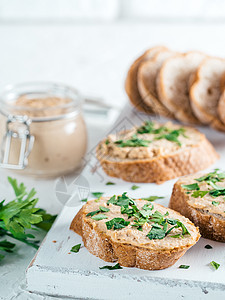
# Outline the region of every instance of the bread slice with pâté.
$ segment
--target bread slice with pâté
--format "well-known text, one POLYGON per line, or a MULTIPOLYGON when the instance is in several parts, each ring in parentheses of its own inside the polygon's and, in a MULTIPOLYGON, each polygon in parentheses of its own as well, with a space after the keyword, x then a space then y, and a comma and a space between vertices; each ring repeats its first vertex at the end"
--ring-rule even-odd
POLYGON ((225 199, 224 201, 225 193, 225 172, 222 172, 217 169, 216 170, 206 174, 197 174, 186 176, 181 178, 175 183, 170 201, 169 207, 179 212, 191 220, 195 225, 199 227, 200 232, 203 237, 221 242, 225 242, 225 199))
POLYGON ((166 268, 171 266, 191 247, 197 242, 200 237, 198 228, 194 226, 192 222, 178 213, 161 205, 140 199, 136 200, 131 198, 124 193, 122 196, 114 196, 110 198, 102 197, 96 200, 91 200, 86 203, 76 215, 71 224, 70 229, 81 235, 85 246, 90 253, 108 262, 118 262, 121 266, 130 267, 136 267, 148 270, 157 270, 166 268))
POLYGON ((135 107, 138 110, 147 113, 152 113, 153 111, 151 107, 145 104, 139 92, 137 80, 137 76, 139 67, 141 63, 147 60, 154 58, 157 53, 167 48, 163 46, 158 46, 151 48, 144 52, 144 54, 137 58, 131 66, 129 70, 128 71, 127 76, 125 82, 125 89, 128 96, 131 102, 135 107))
POLYGON ((208 167, 218 159, 218 155, 211 144, 202 133, 191 127, 183 127, 169 122, 165 124, 160 124, 156 122, 145 121, 142 126, 137 126, 125 131, 120 132, 116 134, 112 134, 107 137, 97 146, 96 155, 103 169, 109 176, 121 178, 126 181, 133 182, 153 182, 160 183, 181 176, 199 171, 208 167))

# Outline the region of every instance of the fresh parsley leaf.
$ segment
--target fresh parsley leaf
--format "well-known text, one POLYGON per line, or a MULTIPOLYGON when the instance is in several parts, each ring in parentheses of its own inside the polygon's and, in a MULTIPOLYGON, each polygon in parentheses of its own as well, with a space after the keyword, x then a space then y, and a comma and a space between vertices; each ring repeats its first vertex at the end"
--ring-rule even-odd
POLYGON ((106 222, 105 224, 106 224, 108 230, 113 229, 115 230, 124 228, 130 224, 130 222, 128 221, 126 221, 122 218, 115 218, 111 220, 106 222))
POLYGON ((212 204, 215 206, 217 206, 221 203, 217 201, 216 201, 212 201, 212 204))
POLYGON ((97 221, 109 218, 104 214, 97 214, 99 215, 92 216, 92 219, 97 221))
POLYGON ((85 198, 80 201, 82 202, 87 202, 88 200, 88 198, 85 198))
POLYGON ((187 190, 200 190, 199 185, 197 183, 193 183, 193 184, 186 185, 182 184, 181 187, 187 190))
POLYGON ((225 190, 225 187, 221 187, 217 185, 211 181, 207 181, 208 185, 209 184, 216 190, 222 191, 225 190))
POLYGON ((174 238, 178 238, 182 236, 179 234, 175 234, 177 235, 172 235, 169 237, 174 238))
POLYGON ((137 133, 142 134, 147 133, 149 134, 154 132, 154 123, 150 121, 145 121, 144 124, 145 125, 143 125, 137 129, 137 133))
POLYGON ((139 189, 140 187, 141 186, 134 185, 130 188, 133 190, 139 189))
POLYGON ((146 140, 140 139, 136 137, 131 138, 133 139, 125 140, 118 140, 114 142, 118 147, 148 147, 151 142, 150 140, 146 140))
POLYGON ((157 199, 162 199, 165 197, 159 196, 148 196, 150 197, 142 198, 142 200, 146 200, 152 202, 156 200, 157 199))
POLYGON ((217 197, 223 195, 225 195, 225 189, 223 190, 216 190, 214 189, 209 191, 209 195, 211 195, 211 196, 216 198, 217 197))
POLYGON ((119 264, 118 262, 117 264, 113 266, 110 266, 106 265, 108 266, 99 267, 99 269, 105 269, 112 270, 123 269, 119 264))
POLYGON ((106 146, 107 145, 110 143, 108 139, 105 141, 106 146))
POLYGON ((164 238, 166 234, 164 229, 162 229, 160 225, 157 224, 153 224, 151 229, 149 233, 148 232, 147 236, 150 240, 157 239, 162 239, 164 238))
MULTIPOLYGON (((100 206, 98 210, 93 211, 86 214, 87 217, 90 216, 92 217, 97 214, 101 212, 106 212, 110 211, 110 209, 106 207, 102 206, 100 206)), ((93 217, 92 219, 94 219, 93 217)))
POLYGON ((97 198, 103 197, 101 196, 105 193, 103 192, 92 192, 92 195, 97 198))
POLYGON ((99 208, 101 212, 109 212, 111 210, 109 208, 102 206, 99 207, 99 208))
POLYGON ((219 169, 215 169, 214 172, 211 172, 199 178, 195 179, 195 180, 199 182, 206 181, 212 181, 213 183, 223 180, 221 179, 225 179, 225 172, 220 172, 219 169))
POLYGON ((213 249, 213 247, 211 245, 207 244, 207 246, 206 244, 204 248, 209 249, 213 249))
POLYGON ((208 191, 204 191, 196 190, 198 191, 194 191, 191 196, 195 198, 201 197, 201 198, 205 196, 207 193, 208 195, 208 191))
POLYGON ((182 269, 187 269, 191 266, 187 265, 180 265, 179 268, 182 269))
POLYGON ((10 242, 6 240, 2 240, 4 241, 0 241, 0 251, 11 252, 13 252, 13 250, 12 250, 15 246, 15 244, 10 242))
POLYGON ((99 209, 94 211, 93 211, 86 214, 87 217, 91 216, 91 217, 101 212, 101 210, 99 209))
POLYGON ((117 198, 115 194, 114 196, 113 196, 107 201, 107 205, 111 204, 110 203, 114 205, 116 205, 117 201, 117 198))
POLYGON ((220 266, 220 264, 214 261, 211 261, 210 264, 216 271, 220 266))
POLYGON ((70 251, 76 253, 78 253, 80 249, 81 245, 82 244, 78 244, 74 246, 73 246, 70 251))
POLYGON ((52 215, 48 213, 44 210, 42 209, 40 209, 36 212, 42 217, 42 221, 34 225, 37 227, 48 232, 52 226, 57 216, 58 215, 52 215))
POLYGON ((105 184, 107 185, 115 185, 115 183, 114 182, 110 182, 110 181, 105 184))

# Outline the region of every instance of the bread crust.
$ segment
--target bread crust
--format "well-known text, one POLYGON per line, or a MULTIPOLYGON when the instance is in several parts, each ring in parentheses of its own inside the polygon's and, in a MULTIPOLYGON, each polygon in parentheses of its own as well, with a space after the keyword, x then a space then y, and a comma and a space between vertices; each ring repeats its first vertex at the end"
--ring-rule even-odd
MULTIPOLYGON (((181 246, 178 248, 174 248, 170 250, 162 250, 164 249, 157 250, 149 249, 145 247, 132 245, 114 241, 107 237, 104 233, 99 230, 97 226, 93 226, 93 224, 86 216, 85 212, 82 208, 78 213, 73 220, 71 224, 70 229, 81 235, 85 246, 89 252, 105 261, 110 262, 118 262, 121 266, 128 267, 136 267, 141 269, 152 270, 158 270, 167 268, 173 265, 180 257, 184 255, 186 251, 196 243, 200 237, 200 235, 197 228, 197 233, 195 242, 193 244, 185 246, 181 246), (80 226, 82 226, 82 233, 80 230, 80 226)), ((193 225, 189 220, 186 221, 190 224, 193 225)), ((177 213, 178 217, 179 219, 179 213, 177 213)))
POLYGON ((150 58, 154 57, 158 52, 159 51, 167 49, 166 47, 162 46, 157 46, 152 48, 151 48, 145 52, 145 53, 135 60, 128 71, 128 73, 125 82, 125 89, 128 96, 131 102, 135 107, 138 110, 147 113, 153 113, 153 111, 151 107, 145 104, 139 92, 137 80, 137 76, 139 67, 141 63, 142 62, 150 58))
POLYGON ((179 181, 175 183, 169 205, 170 208, 175 210, 179 212, 183 215, 188 218, 198 227, 199 227, 200 233, 203 237, 213 240, 221 242, 225 242, 225 219, 218 215, 205 212, 200 209, 194 208, 188 204, 188 200, 190 196, 186 194, 186 190, 183 189, 179 181))
POLYGON ((219 157, 215 150, 209 141, 201 133, 201 141, 196 145, 185 148, 175 153, 153 158, 154 159, 136 160, 130 161, 126 160, 118 161, 114 161, 109 158, 102 155, 101 150, 101 144, 105 143, 105 141, 101 142, 97 147, 96 155, 102 167, 106 174, 113 177, 117 177, 129 182, 141 182, 146 183, 155 182, 159 185, 165 181, 181 176, 199 171, 205 169, 215 162, 219 157))

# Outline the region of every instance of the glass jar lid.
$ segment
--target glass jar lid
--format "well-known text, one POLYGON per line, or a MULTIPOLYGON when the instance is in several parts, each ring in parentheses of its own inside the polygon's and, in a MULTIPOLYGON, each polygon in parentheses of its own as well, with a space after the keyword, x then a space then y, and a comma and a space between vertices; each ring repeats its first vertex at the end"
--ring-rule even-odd
POLYGON ((65 85, 46 82, 31 82, 15 85, 8 85, 2 90, 0 90, 0 113, 8 117, 9 115, 18 116, 28 116, 31 121, 34 122, 53 121, 73 117, 80 112, 82 106, 83 100, 81 96, 76 89, 70 87, 65 85))

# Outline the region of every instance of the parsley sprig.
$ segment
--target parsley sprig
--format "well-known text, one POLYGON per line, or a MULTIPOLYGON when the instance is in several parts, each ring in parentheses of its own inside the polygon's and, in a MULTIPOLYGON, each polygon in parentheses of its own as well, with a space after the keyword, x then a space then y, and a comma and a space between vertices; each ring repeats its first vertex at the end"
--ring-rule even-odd
MULTIPOLYGON (((14 191, 15 195, 15 199, 5 204, 5 200, 0 202, 0 237, 9 237, 24 243, 37 249, 38 249, 38 241, 34 240, 34 230, 37 230, 37 227, 47 231, 50 229, 56 217, 49 214, 44 210, 36 207, 37 201, 38 203, 38 198, 35 198, 36 191, 33 189, 28 193, 24 183, 18 184, 16 179, 12 179, 11 177, 8 177, 8 180, 12 187, 14 191)), ((5 240, 2 241, 0 241, 0 252, 13 252, 15 244, 5 240)), ((4 259, 4 255, 0 253, 0 260, 4 259)))

